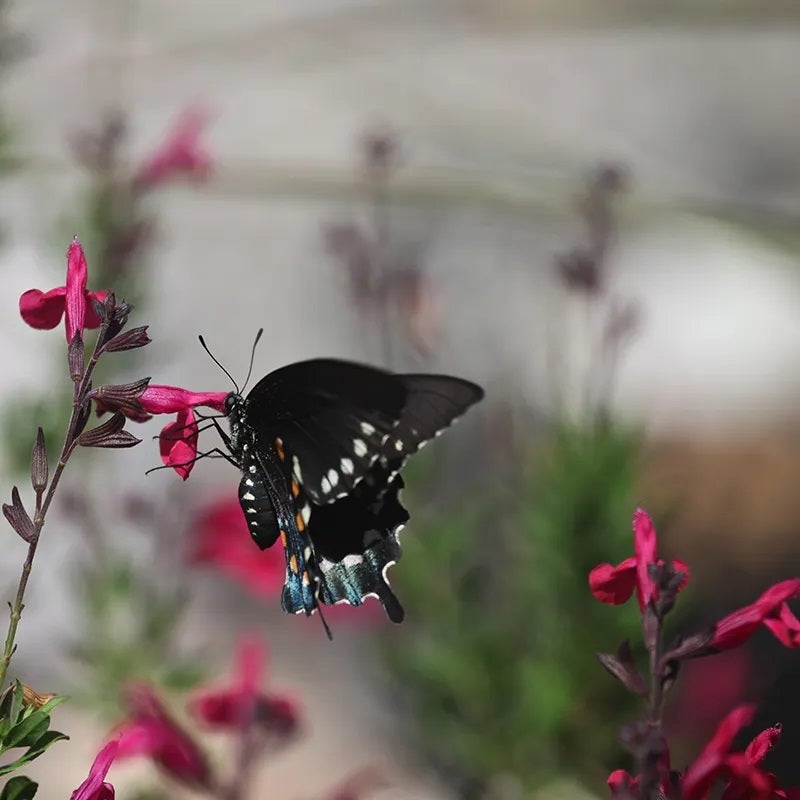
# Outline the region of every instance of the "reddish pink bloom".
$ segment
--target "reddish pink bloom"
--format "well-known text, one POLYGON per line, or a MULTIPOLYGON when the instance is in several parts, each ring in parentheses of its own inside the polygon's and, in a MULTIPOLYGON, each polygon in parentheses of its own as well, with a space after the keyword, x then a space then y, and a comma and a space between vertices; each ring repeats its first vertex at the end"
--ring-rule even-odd
POLYGON ((706 800, 716 779, 737 775, 737 780, 750 785, 754 793, 748 797, 762 797, 766 798, 769 786, 766 776, 758 767, 750 762, 745 765, 746 757, 743 753, 730 753, 732 744, 739 731, 751 722, 756 708, 750 704, 737 707, 724 718, 708 743, 700 754, 684 773, 681 782, 681 787, 683 800, 706 800))
POLYGON ((226 392, 204 392, 198 393, 177 387, 162 385, 149 385, 138 399, 144 412, 148 414, 177 413, 177 419, 163 428, 160 435, 160 452, 163 463, 171 467, 186 481, 193 467, 198 452, 198 425, 193 409, 199 406, 209 407, 220 413, 225 411, 226 392))
POLYGON ((168 714, 152 689, 148 685, 140 684, 129 689, 126 699, 130 717, 119 727, 119 758, 143 755, 149 757, 172 778, 197 788, 210 788, 211 778, 208 764, 202 752, 193 740, 168 714))
POLYGON ((225 400, 228 394, 227 392, 196 392, 173 386, 150 384, 141 396, 140 400, 145 411, 151 414, 175 413, 201 406, 209 407, 221 413, 225 413, 225 400))
MULTIPOLYGON (((650 515, 638 508, 633 518, 634 546, 635 557, 626 559, 616 566, 606 563, 597 566, 590 572, 589 579, 590 589, 597 599, 607 604, 616 605, 626 602, 636 589, 640 610, 644 610, 650 601, 657 598, 657 588, 650 574, 650 566, 661 566, 665 563, 657 555, 657 536, 650 515)), ((674 569, 685 574, 681 589, 688 583, 689 577, 688 565, 676 559, 671 562, 674 569)))
POLYGON ((116 739, 109 742, 100 750, 91 767, 87 779, 71 794, 71 800, 114 800, 115 793, 114 786, 104 780, 113 761, 117 755, 119 748, 119 743, 116 739))
POLYGON ((726 650, 741 645, 763 624, 787 647, 794 648, 800 647, 800 622, 788 607, 787 601, 800 595, 800 579, 795 578, 783 581, 770 587, 753 603, 728 615, 716 624, 710 649, 716 651, 726 650))
POLYGON ((718 654, 713 658, 698 658, 683 662, 680 669, 682 678, 679 695, 674 703, 668 707, 667 732, 671 732, 691 742, 702 742, 706 741, 726 711, 745 700, 753 699, 752 688, 753 669, 746 649, 740 648, 718 654))
POLYGON ((234 679, 229 685, 213 689, 201 690, 190 704, 190 710, 197 719, 211 728, 230 731, 235 731, 253 724, 261 731, 276 735, 281 740, 288 738, 297 730, 299 724, 298 713, 295 703, 286 697, 264 693, 260 688, 265 652, 257 638, 243 638, 238 647, 234 679))
POLYGON ((212 564, 238 581, 256 596, 273 596, 276 589, 283 585, 286 572, 285 556, 282 548, 275 547, 262 551, 253 544, 244 515, 237 499, 224 497, 212 503, 202 512, 197 521, 197 537, 190 557, 192 561, 212 564))
MULTIPOLYGON (((779 727, 768 729, 755 738, 744 752, 731 752, 734 739, 744 727, 752 721, 756 707, 751 705, 741 705, 729 713, 718 726, 711 738, 699 755, 680 777, 679 797, 683 800, 708 800, 716 783, 722 779, 727 782, 722 796, 724 800, 773 800, 794 797, 780 788, 775 777, 762 769, 761 763, 767 752, 776 741, 780 731, 779 727)), ((613 797, 639 797, 640 776, 632 776, 623 770, 617 770, 609 776, 607 782, 613 797)), ((676 796, 672 786, 668 782, 668 768, 660 788, 664 795, 669 797, 676 796)))
POLYGON ((163 184, 180 173, 197 178, 206 178, 211 171, 212 161, 210 154, 201 144, 200 137, 208 121, 208 113, 198 108, 191 108, 183 112, 166 136, 162 144, 141 164, 134 178, 135 185, 143 189, 150 189, 163 184))
POLYGON ((67 265, 66 284, 46 292, 35 289, 28 290, 21 295, 19 302, 20 313, 24 321, 32 327, 39 329, 54 329, 64 316, 67 342, 71 342, 77 332, 82 333, 85 328, 98 328, 102 321, 94 309, 91 299, 104 301, 107 291, 92 292, 87 290, 88 272, 85 256, 79 241, 75 236, 67 251, 67 265))

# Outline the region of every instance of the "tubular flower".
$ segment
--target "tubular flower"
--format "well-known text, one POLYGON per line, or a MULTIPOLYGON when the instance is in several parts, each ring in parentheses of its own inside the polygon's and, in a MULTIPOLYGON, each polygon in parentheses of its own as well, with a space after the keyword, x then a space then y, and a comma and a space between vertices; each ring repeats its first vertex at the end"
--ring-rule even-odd
POLYGON ((141 684, 131 688, 126 696, 129 716, 118 729, 119 739, 118 758, 125 758, 141 755, 148 756, 171 777, 189 786, 200 788, 209 788, 211 784, 211 773, 205 757, 195 742, 168 714, 154 692, 149 686, 141 684))
MULTIPOLYGON (((597 566, 590 572, 589 579, 590 589, 599 601, 612 605, 616 605, 626 602, 635 590, 641 612, 645 609, 648 603, 658 597, 657 585, 651 574, 651 568, 664 566, 664 561, 657 557, 657 535, 650 516, 640 508, 633 516, 634 556, 626 559, 616 566, 606 563, 597 566)), ((671 562, 674 570, 685 574, 679 590, 688 583, 689 577, 688 565, 676 558, 671 562)))
POLYGON ((742 645, 763 623, 784 646, 791 648, 800 648, 800 622, 789 608, 787 601, 800 595, 800 579, 795 578, 782 581, 770 587, 752 604, 733 612, 715 624, 713 637, 707 650, 711 652, 718 652, 742 645))
POLYGON ((104 291, 94 292, 87 290, 88 272, 85 254, 76 236, 68 247, 66 282, 64 286, 57 287, 46 292, 36 289, 30 289, 22 294, 19 301, 20 314, 25 322, 32 327, 39 329, 54 329, 64 316, 67 343, 72 342, 77 332, 81 334, 86 327, 92 329, 100 326, 101 319, 95 310, 91 298, 102 302, 108 293, 104 291))
POLYGON ((220 730, 235 731, 253 725, 261 732, 273 735, 280 741, 285 741, 295 733, 299 724, 299 715, 295 703, 286 697, 264 693, 260 688, 260 680, 265 656, 264 648, 255 637, 245 637, 240 641, 237 651, 235 676, 228 686, 201 690, 190 703, 190 710, 195 718, 209 727, 220 730))
POLYGON ((163 184, 175 176, 182 173, 197 178, 206 178, 210 172, 212 165, 211 155, 203 148, 200 140, 201 134, 208 121, 208 115, 203 109, 191 108, 183 112, 167 135, 162 144, 141 164, 134 177, 134 185, 142 189, 150 189, 163 184))
MULTIPOLYGON (((683 800, 708 800, 718 781, 726 781, 721 796, 722 800, 799 800, 800 788, 782 788, 774 775, 765 771, 761 765, 768 752, 779 741, 781 729, 779 725, 764 730, 755 737, 743 752, 732 752, 733 741, 741 730, 752 721, 756 707, 748 704, 739 706, 727 714, 694 762, 677 778, 679 789, 677 795, 665 777, 659 788, 666 797, 678 796, 683 800)), ((607 782, 613 798, 639 798, 641 778, 629 774, 623 770, 616 770, 610 774, 607 782)))
POLYGON ((197 420, 193 409, 199 406, 209 407, 218 412, 224 412, 226 392, 206 392, 196 393, 182 388, 163 385, 149 385, 139 397, 139 403, 144 413, 151 414, 178 413, 175 421, 166 425, 160 433, 160 452, 163 463, 173 468, 184 480, 188 478, 197 456, 198 444, 198 429, 197 420))
POLYGON ((119 741, 115 739, 109 742, 100 750, 91 767, 87 779, 71 794, 71 800, 114 800, 115 794, 114 786, 104 780, 119 749, 119 741))

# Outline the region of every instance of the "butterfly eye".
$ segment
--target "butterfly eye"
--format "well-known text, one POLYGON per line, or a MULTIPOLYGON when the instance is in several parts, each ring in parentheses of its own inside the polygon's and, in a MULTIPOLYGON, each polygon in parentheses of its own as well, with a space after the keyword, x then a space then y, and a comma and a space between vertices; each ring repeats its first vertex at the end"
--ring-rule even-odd
POLYGON ((234 393, 229 393, 226 397, 224 402, 226 414, 230 414, 233 409, 238 405, 242 398, 234 393))

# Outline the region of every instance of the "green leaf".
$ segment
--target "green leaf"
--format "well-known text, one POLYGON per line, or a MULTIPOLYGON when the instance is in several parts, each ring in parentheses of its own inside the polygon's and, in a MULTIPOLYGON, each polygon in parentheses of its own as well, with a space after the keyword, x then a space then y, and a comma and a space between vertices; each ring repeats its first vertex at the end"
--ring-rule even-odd
POLYGON ((0 793, 0 800, 31 800, 36 794, 38 787, 37 783, 24 776, 16 776, 7 782, 0 793))
POLYGON ((27 717, 10 732, 5 743, 6 748, 19 747, 29 747, 34 745, 39 739, 44 734, 48 731, 50 723, 49 715, 36 712, 27 717))
POLYGON ((49 731, 39 738, 34 746, 30 747, 25 753, 13 762, 0 767, 0 775, 8 774, 15 771, 24 765, 30 762, 39 756, 50 746, 57 741, 70 738, 64 734, 57 731, 49 731))

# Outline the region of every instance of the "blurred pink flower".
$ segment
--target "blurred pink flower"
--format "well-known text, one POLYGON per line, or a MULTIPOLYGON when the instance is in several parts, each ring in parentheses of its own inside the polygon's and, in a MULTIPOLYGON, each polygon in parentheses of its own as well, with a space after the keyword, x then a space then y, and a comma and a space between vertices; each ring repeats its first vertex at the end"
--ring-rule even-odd
POLYGON ((224 496, 213 502, 202 511, 196 522, 196 532, 189 559, 196 563, 207 563, 214 566, 240 583, 255 596, 271 596, 284 584, 286 568, 283 548, 273 547, 263 551, 254 545, 238 500, 232 497, 224 496))
POLYGON ((54 329, 64 316, 67 343, 71 342, 78 332, 82 333, 85 328, 98 328, 102 322, 92 303, 91 298, 104 301, 107 291, 92 292, 87 290, 88 270, 84 252, 76 236, 68 247, 66 284, 46 292, 36 289, 30 289, 22 294, 19 301, 20 314, 25 322, 32 327, 39 329, 54 329))
POLYGON ((211 785, 211 774, 206 758, 194 740, 170 717, 152 688, 145 684, 138 684, 129 688, 125 696, 128 717, 117 729, 119 745, 118 759, 144 755, 150 758, 172 778, 189 786, 208 789, 211 785))
POLYGON ((201 142, 201 135, 208 122, 208 113, 202 109, 194 107, 184 111, 167 134, 163 142, 140 166, 134 175, 134 186, 146 190, 162 185, 177 175, 182 174, 201 179, 209 176, 212 166, 212 158, 201 142))
MULTIPOLYGON (((195 536, 188 554, 190 562, 210 565, 239 583, 256 597, 273 597, 276 590, 284 585, 286 573, 285 549, 276 545, 263 551, 255 546, 239 503, 235 498, 225 495, 212 502, 201 511, 195 522, 195 536)), ((381 605, 376 602, 370 602, 358 607, 343 603, 328 607, 324 611, 327 619, 346 623, 351 621, 360 627, 368 623, 382 623, 384 618, 381 605)))
POLYGON ((104 780, 119 749, 119 741, 115 739, 106 744, 97 755, 91 767, 87 779, 71 794, 71 800, 114 800, 115 792, 113 785, 104 780))
POLYGON ((666 726, 676 736, 692 742, 705 741, 710 735, 718 721, 726 711, 745 699, 752 699, 750 688, 753 671, 747 649, 735 649, 718 655, 714 658, 688 660, 681 665, 682 680, 680 691, 674 704, 668 708, 666 726))
POLYGON ((256 637, 246 637, 241 640, 237 649, 235 672, 231 683, 225 686, 200 690, 190 703, 190 710, 194 717, 209 727, 221 730, 236 731, 254 725, 262 732, 274 735, 280 741, 286 740, 296 732, 299 725, 299 714, 296 704, 287 697, 264 693, 260 687, 265 657, 264 647, 256 637))

